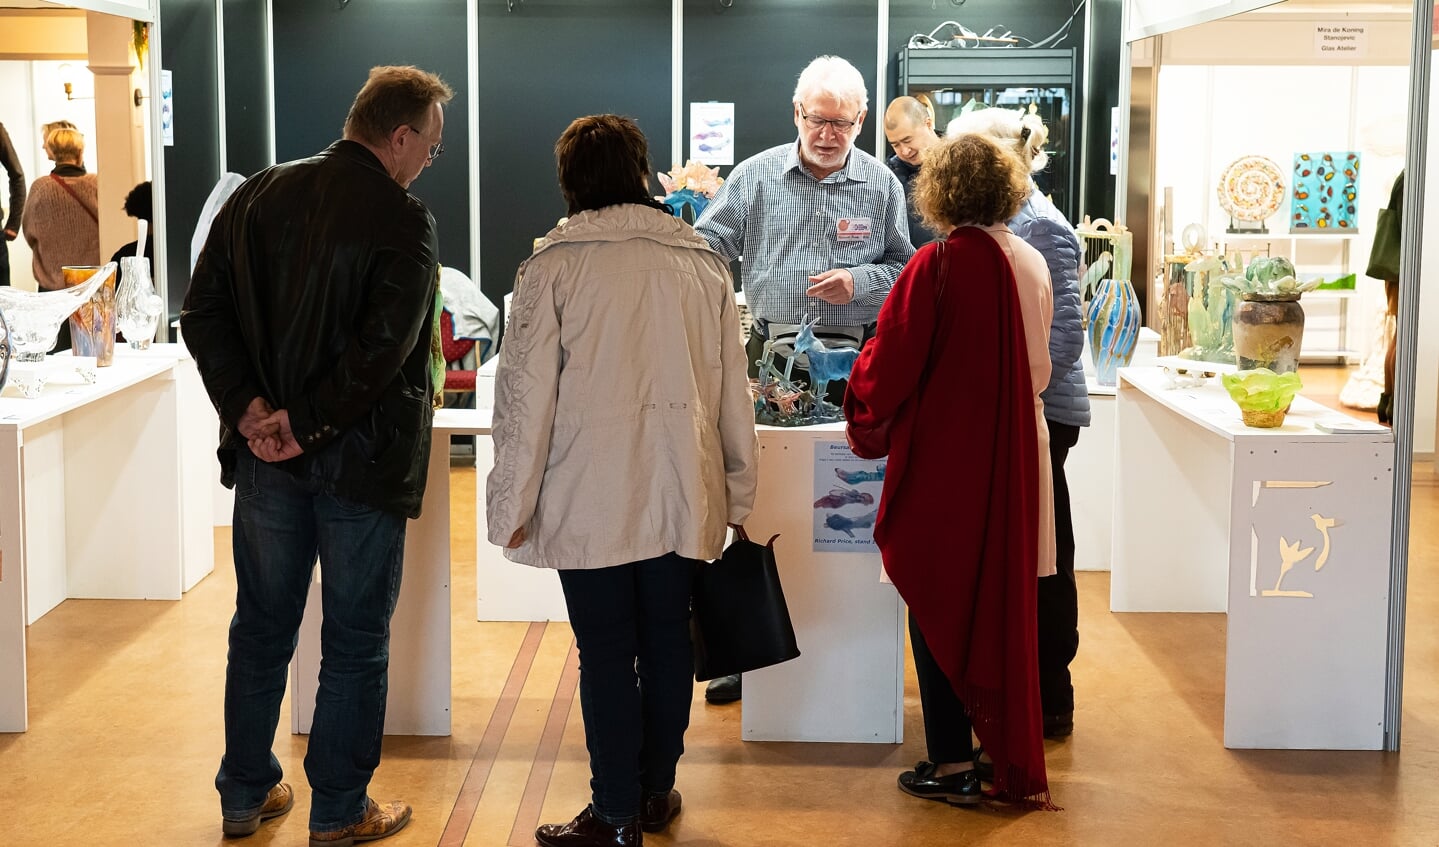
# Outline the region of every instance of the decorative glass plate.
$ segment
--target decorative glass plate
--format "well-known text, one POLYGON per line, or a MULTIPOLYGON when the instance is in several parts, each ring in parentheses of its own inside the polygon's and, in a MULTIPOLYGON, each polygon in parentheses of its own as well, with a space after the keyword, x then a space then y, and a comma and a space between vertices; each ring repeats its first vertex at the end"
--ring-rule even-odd
POLYGON ((1235 219, 1241 221, 1262 222, 1277 212, 1287 198, 1283 171, 1278 164, 1263 156, 1247 155, 1239 158, 1229 164, 1222 173, 1218 189, 1220 206, 1235 219))

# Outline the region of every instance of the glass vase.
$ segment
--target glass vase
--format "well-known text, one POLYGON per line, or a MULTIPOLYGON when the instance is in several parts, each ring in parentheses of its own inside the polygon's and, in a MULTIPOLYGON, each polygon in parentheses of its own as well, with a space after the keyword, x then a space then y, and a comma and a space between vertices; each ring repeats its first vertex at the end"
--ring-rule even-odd
POLYGON ((113 363, 115 332, 115 266, 111 264, 102 268, 91 266, 66 266, 61 268, 66 289, 84 285, 98 272, 108 270, 102 282, 90 297, 80 305, 70 317, 73 355, 95 358, 97 367, 108 367, 113 363))
POLYGON ((1266 368, 1278 374, 1297 372, 1301 350, 1305 319, 1304 311, 1297 298, 1280 300, 1243 299, 1235 311, 1233 323, 1235 353, 1241 370, 1266 368))
POLYGON ((1087 315, 1090 344, 1099 385, 1112 386, 1117 385, 1117 370, 1128 365, 1133 358, 1141 325, 1141 317, 1137 294, 1129 280, 1108 278, 1101 282, 1091 302, 1087 315))
POLYGON ((162 300, 155 292, 151 278, 148 261, 142 257, 125 257, 120 260, 121 282, 116 297, 116 325, 132 348, 142 350, 148 348, 155 334, 163 308, 162 300))
POLYGON ((112 280, 116 265, 112 263, 98 269, 93 269, 89 279, 75 287, 50 291, 30 292, 7 286, 0 286, 0 309, 4 310, 9 329, 9 342, 17 362, 41 362, 55 344, 60 324, 83 304, 108 280, 112 280))

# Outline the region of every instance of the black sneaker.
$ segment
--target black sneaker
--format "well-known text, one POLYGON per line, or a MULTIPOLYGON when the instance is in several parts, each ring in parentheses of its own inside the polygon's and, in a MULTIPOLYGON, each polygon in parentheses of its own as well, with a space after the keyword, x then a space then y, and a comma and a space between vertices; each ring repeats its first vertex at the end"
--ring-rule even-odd
POLYGON ((1073 712, 1068 711, 1063 713, 1053 714, 1047 714, 1043 716, 1043 736, 1047 739, 1058 739, 1065 738, 1071 735, 1074 729, 1073 712))
POLYGON ((922 760, 913 771, 903 772, 898 779, 899 788, 906 793, 920 798, 941 801, 954 805, 976 805, 983 801, 983 793, 978 773, 972 769, 941 777, 935 776, 936 764, 922 760))

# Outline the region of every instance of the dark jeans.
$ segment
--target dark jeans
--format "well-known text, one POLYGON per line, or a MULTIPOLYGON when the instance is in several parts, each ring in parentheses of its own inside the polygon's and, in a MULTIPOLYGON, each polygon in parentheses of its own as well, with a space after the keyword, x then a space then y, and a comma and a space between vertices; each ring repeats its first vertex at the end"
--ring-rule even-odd
POLYGON ((239 820, 255 813, 283 773, 271 749, 316 555, 322 563, 322 662, 305 768, 312 791, 310 830, 335 830, 360 821, 366 812, 368 784, 379 761, 386 706, 390 622, 400 587, 406 520, 402 515, 382 511, 325 493, 320 483, 298 479, 240 449, 236 470, 233 546, 237 585, 236 611, 230 627, 224 703, 225 750, 216 779, 224 817, 239 820))
POLYGON ((909 627, 911 643, 921 701, 929 761, 939 764, 946 764, 970 762, 974 757, 971 721, 967 715, 949 680, 932 655, 912 614, 909 614, 909 627))
POLYGON ((9 253, 9 242, 6 236, 0 231, 0 286, 9 286, 11 283, 11 275, 9 253))
POLYGON ((683 752, 683 737, 688 725, 693 689, 693 659, 689 628, 691 590, 698 562, 671 553, 658 558, 605 568, 558 571, 581 661, 579 691, 592 775, 591 784, 595 814, 610 824, 626 824, 639 817, 643 794, 667 792, 674 786, 677 763, 683 752))
POLYGON ((1053 475, 1057 568, 1057 574, 1039 579, 1037 596, 1039 669, 1042 709, 1044 715, 1055 715, 1074 711, 1074 695, 1069 666, 1076 655, 1079 645, 1077 589, 1074 570, 1075 544, 1069 493, 1064 468, 1068 452, 1078 443, 1079 427, 1049 421, 1050 450, 1053 475))

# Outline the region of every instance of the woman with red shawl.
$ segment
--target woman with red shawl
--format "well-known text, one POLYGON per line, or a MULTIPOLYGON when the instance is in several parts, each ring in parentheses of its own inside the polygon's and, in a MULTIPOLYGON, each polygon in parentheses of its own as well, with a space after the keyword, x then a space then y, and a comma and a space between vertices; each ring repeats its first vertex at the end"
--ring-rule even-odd
POLYGON ((1047 386, 1051 368, 1047 345, 1053 299, 1045 259, 1005 226, 1030 193, 1028 170, 1012 152, 983 136, 965 134, 929 148, 915 187, 915 205, 930 227, 949 236, 915 253, 879 313, 877 333, 855 364, 844 405, 851 447, 863 458, 889 457, 875 533, 888 574, 909 606, 911 639, 921 694, 929 759, 899 776, 900 789, 917 796, 966 806, 984 798, 971 737, 971 724, 993 762, 994 795, 1052 809, 1045 772, 1037 666, 1036 604, 1037 578, 1054 572, 1054 544, 1047 430, 1039 393, 1047 386))

